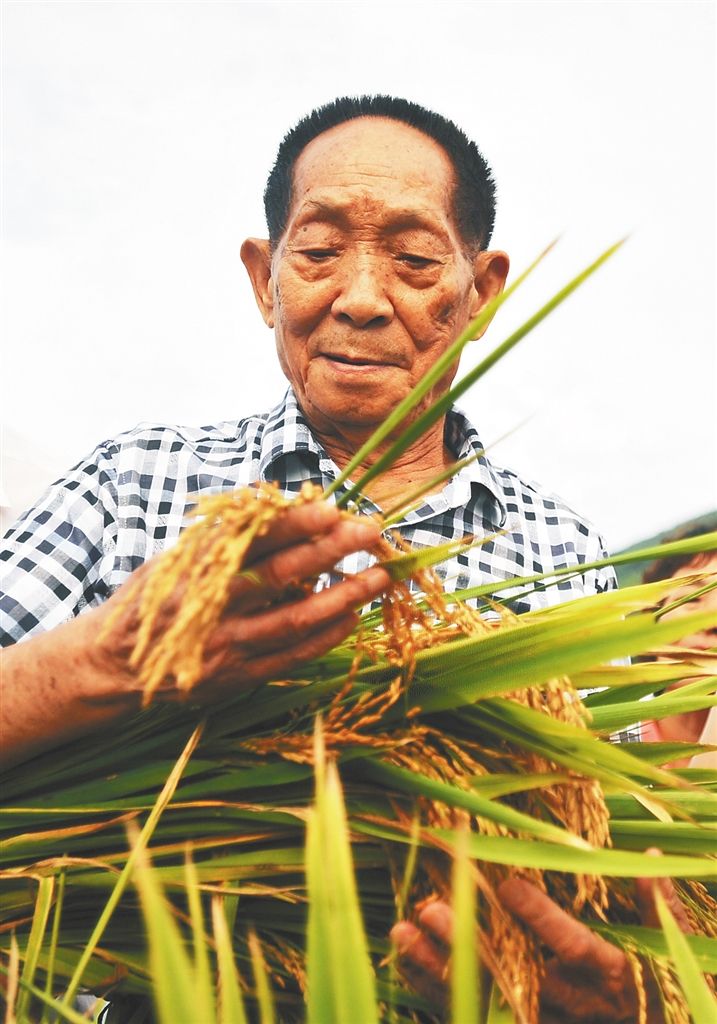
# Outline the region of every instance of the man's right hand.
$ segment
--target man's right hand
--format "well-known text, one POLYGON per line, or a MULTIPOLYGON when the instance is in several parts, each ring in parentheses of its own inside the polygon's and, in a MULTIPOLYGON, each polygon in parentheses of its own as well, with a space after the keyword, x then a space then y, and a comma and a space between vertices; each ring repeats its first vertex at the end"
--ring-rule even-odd
MULTIPOLYGON (((266 534, 253 541, 217 628, 206 646, 202 679, 191 692, 193 700, 212 700, 230 697, 232 693, 282 675, 331 649, 349 634, 358 620, 358 610, 388 587, 390 580, 387 571, 375 566, 318 592, 300 593, 296 584, 331 570, 342 558, 355 551, 371 548, 380 537, 380 527, 368 518, 345 519, 335 507, 322 502, 292 507, 271 524, 266 534)), ((137 636, 139 592, 139 587, 94 654, 104 671, 126 681, 122 684, 132 689, 135 684, 128 663, 137 636)), ((132 579, 100 611, 104 616, 113 615, 116 602, 126 600, 125 588, 138 582, 132 579)), ((166 608, 157 626, 158 634, 174 615, 181 595, 177 593, 176 600, 166 608)), ((155 558, 140 569, 134 576, 151 572, 158 562, 155 558)), ((160 695, 173 700, 178 694, 167 690, 160 695)))
MULTIPOLYGON (((286 673, 331 649, 348 635, 356 624, 358 610, 385 590, 391 582, 385 570, 375 566, 317 593, 298 594, 294 587, 285 598, 286 586, 331 570, 347 554, 372 547, 381 534, 379 525, 367 518, 346 520, 334 506, 318 502, 288 509, 250 547, 245 563, 246 575, 238 576, 229 603, 205 651, 203 676, 192 694, 192 700, 211 702, 286 673)), ((13 762, 107 724, 140 707, 141 693, 136 674, 128 665, 138 631, 139 578, 152 570, 162 554, 141 567, 104 605, 49 632, 30 639, 3 652, 2 751, 4 761, 13 762)), ((170 603, 166 611, 167 621, 177 608, 170 603)), ((174 692, 161 695, 166 699, 176 699, 174 692)))

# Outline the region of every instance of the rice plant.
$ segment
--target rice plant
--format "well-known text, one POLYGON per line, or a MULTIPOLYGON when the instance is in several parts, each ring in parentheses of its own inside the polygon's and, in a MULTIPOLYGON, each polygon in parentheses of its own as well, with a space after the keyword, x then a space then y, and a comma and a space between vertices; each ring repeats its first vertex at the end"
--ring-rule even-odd
MULTIPOLYGON (((382 540, 374 552, 394 581, 381 610, 364 616, 359 630, 339 647, 288 677, 268 683, 207 710, 191 704, 204 650, 252 539, 290 505, 274 488, 206 498, 179 543, 140 581, 142 626, 134 657, 148 706, 114 731, 44 754, 6 773, 0 835, 0 942, 8 1021, 83 1019, 73 1007, 79 990, 111 997, 107 1021, 185 1021, 422 1021, 451 1012, 457 1024, 503 1014, 520 1023, 537 1021, 544 952, 531 933, 517 924, 496 895, 501 882, 516 871, 629 954, 641 992, 646 971, 656 979, 669 1024, 706 1021, 714 999, 704 976, 717 971, 716 860, 717 782, 712 773, 661 767, 691 746, 606 743, 610 734, 642 718, 647 695, 652 718, 715 705, 715 657, 672 647, 681 636, 714 625, 705 612, 674 620, 657 614, 674 581, 588 597, 517 617, 496 585, 446 596, 430 567, 456 547, 411 553, 382 540), (388 937, 391 927, 411 906, 435 897, 454 901, 456 942, 447 1007, 432 1005, 402 984, 388 937), (684 937, 662 906, 663 931, 642 927, 630 879, 665 875, 675 877, 694 933, 684 937), (179 580, 188 580, 174 619, 157 636, 158 611, 179 580), (188 696, 183 704, 160 704, 153 698, 168 683, 188 696), (657 696, 667 683, 686 679, 686 686, 657 696), (648 652, 661 660, 615 663, 648 652), (653 845, 664 851, 659 859, 643 853, 653 845), (577 692, 597 688, 585 701, 577 692)), ((509 350, 607 258, 609 250, 394 440, 384 459, 394 458, 503 353, 509 350)), ((362 487, 388 463, 380 459, 352 484, 353 463, 332 489, 346 516, 357 514, 362 487)), ((375 446, 388 439, 433 384, 425 380, 370 441, 375 446)), ((717 550, 717 533, 670 546, 683 551, 717 550)), ((555 585, 561 574, 507 581, 504 589, 555 585)), ((484 323, 474 323, 445 356, 448 366, 484 323)), ((309 502, 328 498, 307 486, 298 500, 309 502)), ((506 296, 481 315, 487 321, 506 296)))

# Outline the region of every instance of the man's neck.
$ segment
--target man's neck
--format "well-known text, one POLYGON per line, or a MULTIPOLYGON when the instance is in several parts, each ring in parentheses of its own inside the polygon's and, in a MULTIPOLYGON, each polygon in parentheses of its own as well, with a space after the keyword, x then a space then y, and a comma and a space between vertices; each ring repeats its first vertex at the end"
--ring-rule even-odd
MULTIPOLYGON (((384 510, 394 505, 441 474, 455 459, 444 444, 444 418, 438 423, 403 453, 391 466, 368 484, 364 492, 376 504, 384 510)), ((325 433, 312 427, 313 432, 334 462, 343 470, 368 437, 340 432, 325 433)), ((351 473, 352 480, 357 481, 360 477, 393 442, 389 441, 382 445, 364 462, 351 473)), ((440 484, 431 490, 440 490, 440 484)))

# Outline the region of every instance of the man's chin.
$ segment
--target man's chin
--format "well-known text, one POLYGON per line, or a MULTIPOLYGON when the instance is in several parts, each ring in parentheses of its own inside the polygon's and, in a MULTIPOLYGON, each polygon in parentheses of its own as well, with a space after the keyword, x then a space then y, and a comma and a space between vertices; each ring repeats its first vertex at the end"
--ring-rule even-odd
POLYGON ((383 388, 369 387, 358 389, 353 387, 350 392, 338 387, 309 387, 299 400, 304 412, 311 425, 321 433, 348 430, 369 434, 381 424, 406 395, 383 388))
POLYGON ((373 408, 361 408, 359 402, 351 409, 333 405, 324 401, 319 406, 309 403, 304 407, 304 412, 311 426, 319 433, 328 434, 364 435, 368 437, 377 427, 381 425, 392 410, 393 406, 377 409, 373 408))

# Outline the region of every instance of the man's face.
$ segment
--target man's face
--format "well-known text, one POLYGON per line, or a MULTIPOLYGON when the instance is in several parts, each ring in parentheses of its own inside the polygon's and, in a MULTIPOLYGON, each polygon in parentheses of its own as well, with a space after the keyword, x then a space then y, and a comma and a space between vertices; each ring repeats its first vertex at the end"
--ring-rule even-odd
MULTIPOLYGON (((686 648, 705 651, 717 647, 717 588, 706 592, 695 599, 681 605, 673 611, 668 613, 664 618, 677 618, 700 612, 714 611, 714 625, 697 634, 692 634, 681 639, 679 645, 686 648)), ((692 572, 717 573, 717 551, 681 568, 675 575, 676 580, 692 572)), ((702 583, 678 587, 670 594, 666 603, 670 603, 697 591, 709 581, 705 579, 702 583)))
MULTIPOLYGON (((272 257, 264 316, 274 323, 279 360, 311 424, 319 430, 369 431, 402 400, 487 300, 501 287, 508 269, 506 256, 482 253, 475 260, 467 256, 453 214, 454 173, 449 158, 438 144, 417 130, 386 118, 363 118, 335 127, 313 140, 300 155, 294 172, 293 197, 287 228, 272 257)), ((440 384, 445 391, 457 367, 440 384)))

